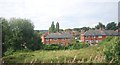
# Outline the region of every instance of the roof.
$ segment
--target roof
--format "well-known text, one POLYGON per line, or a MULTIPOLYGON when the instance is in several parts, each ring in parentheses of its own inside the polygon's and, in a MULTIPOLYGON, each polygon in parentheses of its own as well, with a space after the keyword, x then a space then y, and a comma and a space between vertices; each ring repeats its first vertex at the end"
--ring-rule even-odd
POLYGON ((113 36, 117 36, 118 34, 118 32, 113 30, 102 30, 104 31, 96 30, 89 30, 85 32, 84 35, 87 36, 93 35, 94 36, 100 35, 113 36))
POLYGON ((45 38, 72 38, 73 36, 69 33, 52 33, 48 34, 45 38))

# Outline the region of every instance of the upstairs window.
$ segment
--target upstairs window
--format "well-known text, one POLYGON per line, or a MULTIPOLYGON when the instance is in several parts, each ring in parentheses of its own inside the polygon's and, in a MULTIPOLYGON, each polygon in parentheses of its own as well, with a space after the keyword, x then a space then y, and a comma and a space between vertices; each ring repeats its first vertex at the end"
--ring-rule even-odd
POLYGON ((55 42, 57 39, 58 38, 54 38, 55 42))
POLYGON ((93 36, 93 38, 96 38, 96 36, 93 36))
POLYGON ((90 36, 85 36, 85 38, 88 38, 90 36))
POLYGON ((62 38, 62 40, 65 40, 65 38, 62 38))
POLYGON ((98 36, 98 38, 102 38, 102 36, 98 36))
POLYGON ((46 39, 46 41, 49 41, 49 39, 46 39))

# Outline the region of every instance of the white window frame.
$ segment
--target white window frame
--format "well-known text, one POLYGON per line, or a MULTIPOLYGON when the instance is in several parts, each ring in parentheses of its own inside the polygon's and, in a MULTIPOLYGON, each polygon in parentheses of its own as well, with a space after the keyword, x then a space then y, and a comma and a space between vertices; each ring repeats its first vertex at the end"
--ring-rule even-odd
POLYGON ((98 38, 102 38, 102 36, 98 36, 98 38))

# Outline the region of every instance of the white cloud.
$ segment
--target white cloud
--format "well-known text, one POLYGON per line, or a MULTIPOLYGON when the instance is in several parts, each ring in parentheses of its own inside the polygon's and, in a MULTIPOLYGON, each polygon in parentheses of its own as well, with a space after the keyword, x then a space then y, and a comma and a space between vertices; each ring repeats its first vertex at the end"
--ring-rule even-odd
POLYGON ((117 20, 117 4, 118 0, 90 0, 92 1, 86 0, 18 0, 0 0, 0 16, 7 18, 15 17, 26 18, 31 19, 35 26, 35 29, 48 29, 51 24, 52 21, 59 22, 62 29, 63 28, 72 28, 76 27, 89 26, 93 27, 97 22, 101 21, 106 24, 106 22, 117 20))

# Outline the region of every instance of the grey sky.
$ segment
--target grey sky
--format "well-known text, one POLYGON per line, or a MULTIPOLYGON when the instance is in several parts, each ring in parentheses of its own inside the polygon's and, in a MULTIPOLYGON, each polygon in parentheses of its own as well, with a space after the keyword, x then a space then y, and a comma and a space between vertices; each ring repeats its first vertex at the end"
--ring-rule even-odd
POLYGON ((64 29, 69 28, 79 28, 84 26, 88 26, 93 27, 99 23, 97 22, 101 22, 105 24, 109 23, 111 21, 116 21, 117 23, 118 15, 118 1, 120 0, 90 0, 92 1, 86 0, 0 0, 0 17, 4 17, 8 19, 12 17, 21 18, 26 18, 31 20, 34 24, 35 25, 35 29, 44 30, 44 29, 47 30, 50 26, 52 22, 52 21, 59 22, 60 24, 60 28, 64 29))

